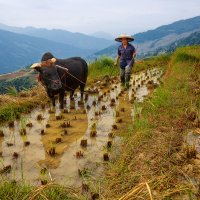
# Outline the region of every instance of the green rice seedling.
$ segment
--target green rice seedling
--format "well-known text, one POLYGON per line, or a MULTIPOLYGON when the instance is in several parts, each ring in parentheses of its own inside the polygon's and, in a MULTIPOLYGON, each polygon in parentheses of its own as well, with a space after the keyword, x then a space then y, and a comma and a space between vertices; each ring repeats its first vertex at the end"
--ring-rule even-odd
POLYGON ((135 104, 134 107, 133 111, 134 109, 134 117, 139 118, 141 117, 142 111, 142 107, 137 104, 135 104))
POLYGON ((83 178, 84 180, 84 178, 88 178, 91 177, 91 172, 88 168, 84 168, 82 169, 78 169, 78 172, 79 176, 83 178))
POLYGON ((27 122, 27 118, 23 117, 21 117, 20 120, 20 126, 21 124, 20 128, 21 126, 20 134, 22 135, 26 135, 26 128, 27 122))
POLYGON ((40 177, 41 183, 42 185, 46 185, 48 182, 47 168, 44 168, 40 169, 40 177))

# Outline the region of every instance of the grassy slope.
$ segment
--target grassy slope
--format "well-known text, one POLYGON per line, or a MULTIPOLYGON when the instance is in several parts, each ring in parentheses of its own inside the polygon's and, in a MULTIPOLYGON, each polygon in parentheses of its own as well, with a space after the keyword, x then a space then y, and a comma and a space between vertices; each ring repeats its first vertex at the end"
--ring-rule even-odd
POLYGON ((127 130, 119 132, 124 138, 124 145, 121 146, 121 154, 117 160, 111 164, 107 172, 107 177, 105 191, 106 199, 117 199, 125 194, 124 199, 150 199, 150 190, 154 200, 155 199, 196 199, 195 192, 197 192, 191 183, 190 174, 188 174, 188 165, 195 161, 191 153, 191 148, 184 144, 183 137, 189 130, 199 126, 197 117, 195 122, 192 116, 197 115, 200 108, 200 97, 199 93, 200 89, 200 47, 188 47, 179 49, 173 54, 165 75, 163 79, 164 84, 153 92, 150 98, 142 105, 138 104, 137 107, 142 107, 142 112, 140 117, 135 118, 134 124, 130 124, 127 130))

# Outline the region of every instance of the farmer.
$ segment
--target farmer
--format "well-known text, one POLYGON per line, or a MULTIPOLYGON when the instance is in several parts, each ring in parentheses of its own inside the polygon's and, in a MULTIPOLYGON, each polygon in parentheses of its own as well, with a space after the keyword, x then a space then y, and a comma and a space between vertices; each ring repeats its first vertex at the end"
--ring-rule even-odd
POLYGON ((134 59, 136 55, 136 51, 134 46, 129 43, 130 42, 134 40, 134 38, 128 35, 124 34, 119 36, 114 40, 118 42, 122 42, 122 43, 118 48, 118 54, 116 59, 115 66, 117 66, 119 59, 120 61, 120 76, 121 82, 123 85, 124 83, 126 87, 129 88, 129 84, 130 78, 131 73, 134 62, 134 59))

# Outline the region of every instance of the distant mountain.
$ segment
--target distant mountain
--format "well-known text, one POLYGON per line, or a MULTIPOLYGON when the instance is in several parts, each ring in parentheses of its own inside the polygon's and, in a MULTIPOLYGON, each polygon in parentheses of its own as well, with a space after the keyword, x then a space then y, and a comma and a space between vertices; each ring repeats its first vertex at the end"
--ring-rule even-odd
POLYGON ((98 38, 103 38, 109 40, 113 40, 114 38, 114 36, 106 32, 101 31, 97 31, 99 32, 96 32, 90 35, 95 37, 98 38))
MULTIPOLYGON (((171 24, 162 26, 155 29, 140 33, 134 35, 135 40, 134 45, 136 47, 137 51, 138 58, 141 58, 153 53, 157 52, 158 49, 164 48, 181 39, 189 37, 192 33, 200 31, 200 16, 199 16, 192 18, 175 22, 171 24)), ((104 55, 115 57, 117 53, 117 48, 119 44, 120 43, 115 43, 117 44, 112 45, 89 56, 88 55, 88 59, 94 59, 104 55)))
POLYGON ((13 32, 27 35, 42 38, 61 43, 71 45, 78 48, 83 49, 90 50, 90 52, 94 52, 100 50, 109 46, 114 43, 114 42, 103 38, 99 38, 92 36, 80 33, 75 33, 64 30, 58 29, 54 29, 50 30, 42 28, 27 27, 25 28, 16 27, 8 26, 4 24, 0 24, 0 29, 1 29, 13 32))
MULTIPOLYGON (((5 29, 0 31, 0 73, 4 73, 11 72, 40 60, 43 53, 50 51, 57 57, 62 57, 62 58, 74 56, 80 56, 84 57, 88 60, 92 60, 104 55, 114 57, 116 57, 118 47, 120 43, 94 37, 79 33, 74 33, 62 30, 55 30, 39 29, 31 27, 24 28, 5 26, 7 25, 0 24, 0 29, 5 29)), ((154 55, 162 52, 169 51, 177 46, 181 45, 198 44, 198 40, 200 29, 200 16, 189 19, 181 20, 171 24, 159 27, 153 30, 150 30, 146 32, 140 33, 134 35, 135 39, 133 43, 137 51, 138 58, 142 58, 150 55, 154 55)), ((103 33, 95 33, 98 35, 103 33)))
POLYGON ((87 56, 88 61, 89 60, 93 60, 100 57, 105 56, 113 57, 113 58, 117 56, 117 49, 119 45, 119 43, 117 43, 113 45, 97 52, 89 56, 87 56))
POLYGON ((0 73, 8 73, 31 64, 40 60, 42 55, 46 52, 50 51, 51 52, 57 57, 66 58, 64 57, 79 56, 84 56, 88 55, 91 51, 90 50, 80 49, 69 45, 56 42, 40 38, 28 36, 26 35, 13 33, 8 31, 0 30, 0 73))
POLYGON ((176 48, 186 46, 196 45, 200 45, 200 31, 198 32, 192 33, 191 35, 185 38, 178 40, 175 42, 163 48, 158 48, 156 54, 165 53, 165 52, 170 53, 176 50, 176 48))
POLYGON ((180 20, 168 25, 161 26, 153 30, 151 30, 141 33, 135 34, 135 37, 137 41, 137 43, 143 43, 149 41, 153 41, 158 40, 167 36, 172 35, 180 35, 184 33, 191 32, 192 32, 197 29, 200 29, 200 16, 198 16, 196 17, 184 20, 180 20))

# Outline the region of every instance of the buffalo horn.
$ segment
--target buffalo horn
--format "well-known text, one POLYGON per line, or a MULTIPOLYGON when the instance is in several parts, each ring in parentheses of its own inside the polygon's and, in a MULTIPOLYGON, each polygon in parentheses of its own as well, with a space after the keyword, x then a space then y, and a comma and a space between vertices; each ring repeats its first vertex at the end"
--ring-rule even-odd
POLYGON ((41 63, 33 63, 35 64, 31 65, 32 66, 29 68, 34 69, 37 67, 41 67, 41 63))

